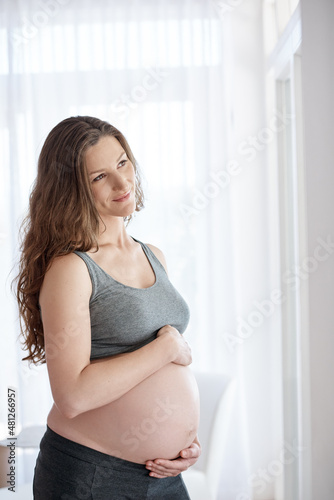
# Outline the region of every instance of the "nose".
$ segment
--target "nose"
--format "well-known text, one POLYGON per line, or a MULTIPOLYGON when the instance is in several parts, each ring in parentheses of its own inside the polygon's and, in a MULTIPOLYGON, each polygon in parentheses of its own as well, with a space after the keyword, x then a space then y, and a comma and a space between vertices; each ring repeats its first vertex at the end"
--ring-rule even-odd
POLYGON ((126 178, 118 171, 116 171, 110 178, 111 186, 112 190, 116 193, 120 193, 121 194, 125 192, 129 186, 129 184, 126 178))

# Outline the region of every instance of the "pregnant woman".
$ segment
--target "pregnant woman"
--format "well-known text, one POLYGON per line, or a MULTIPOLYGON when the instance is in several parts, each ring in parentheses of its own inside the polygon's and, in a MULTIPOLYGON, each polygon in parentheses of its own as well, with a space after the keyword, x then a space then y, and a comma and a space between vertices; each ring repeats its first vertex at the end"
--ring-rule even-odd
POLYGON ((197 431, 199 420, 199 397, 196 382, 190 369, 191 351, 183 336, 189 320, 189 309, 168 278, 164 256, 158 248, 143 243, 127 234, 126 227, 134 211, 139 211, 143 205, 143 196, 136 162, 124 136, 109 123, 90 117, 76 117, 63 120, 49 134, 40 154, 37 177, 30 199, 30 211, 26 221, 17 291, 25 345, 29 355, 25 358, 37 363, 46 361, 54 403, 48 416, 46 433, 42 439, 36 464, 33 487, 35 499, 178 500, 190 499, 180 474, 196 461, 200 453, 197 431))

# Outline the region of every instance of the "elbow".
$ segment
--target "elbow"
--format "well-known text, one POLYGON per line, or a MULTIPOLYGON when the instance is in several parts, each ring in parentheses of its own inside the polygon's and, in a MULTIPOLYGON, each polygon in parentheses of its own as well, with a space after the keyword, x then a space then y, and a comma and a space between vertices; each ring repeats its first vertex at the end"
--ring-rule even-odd
POLYGON ((60 408, 58 407, 59 410, 62 415, 67 419, 72 419, 76 417, 81 413, 74 408, 72 407, 66 407, 60 408))
POLYGON ((60 414, 67 419, 72 419, 76 417, 85 411, 80 406, 79 402, 75 401, 75 398, 54 398, 54 402, 60 414))

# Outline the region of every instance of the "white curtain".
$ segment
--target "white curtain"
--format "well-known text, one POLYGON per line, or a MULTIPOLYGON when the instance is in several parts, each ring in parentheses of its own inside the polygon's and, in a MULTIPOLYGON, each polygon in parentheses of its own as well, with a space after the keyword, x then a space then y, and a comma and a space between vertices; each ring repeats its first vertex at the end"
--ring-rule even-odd
MULTIPOLYGON (((227 2, 199 0, 129 0, 122 2, 115 0, 6 0, 1 2, 0 51, 1 110, 0 115, 1 180, 0 211, 1 275, 5 286, 1 289, 1 345, 0 362, 1 384, 1 438, 6 436, 6 389, 8 385, 18 387, 19 427, 45 422, 51 399, 45 366, 30 368, 20 360, 23 354, 19 347, 16 303, 10 290, 11 270, 18 258, 18 227, 27 207, 29 192, 36 173, 36 161, 44 139, 53 126, 68 116, 86 114, 108 120, 125 134, 140 165, 145 181, 146 207, 128 227, 128 232, 140 240, 155 244, 165 252, 171 279, 191 306, 191 320, 187 334, 193 350, 195 370, 221 372, 237 378, 238 398, 222 475, 221 500, 247 500, 251 477, 279 451, 281 400, 278 378, 280 362, 279 312, 261 313, 259 304, 269 297, 277 282, 278 260, 276 245, 276 205, 270 195, 265 146, 260 150, 248 144, 248 136, 257 134, 265 124, 261 32, 261 1, 227 2)), ((27 480, 32 473, 21 468, 21 481, 27 480)))

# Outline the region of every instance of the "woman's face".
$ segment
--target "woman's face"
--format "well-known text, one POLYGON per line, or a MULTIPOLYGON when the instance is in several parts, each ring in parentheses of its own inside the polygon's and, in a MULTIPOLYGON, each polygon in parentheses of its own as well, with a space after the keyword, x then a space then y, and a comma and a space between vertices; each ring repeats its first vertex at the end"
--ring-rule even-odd
POLYGON ((111 136, 107 136, 101 138, 96 145, 92 146, 87 150, 85 158, 89 177, 91 184, 96 207, 101 217, 106 216, 125 217, 134 212, 136 206, 135 195, 135 174, 133 165, 128 158, 125 151, 117 139, 111 136))

